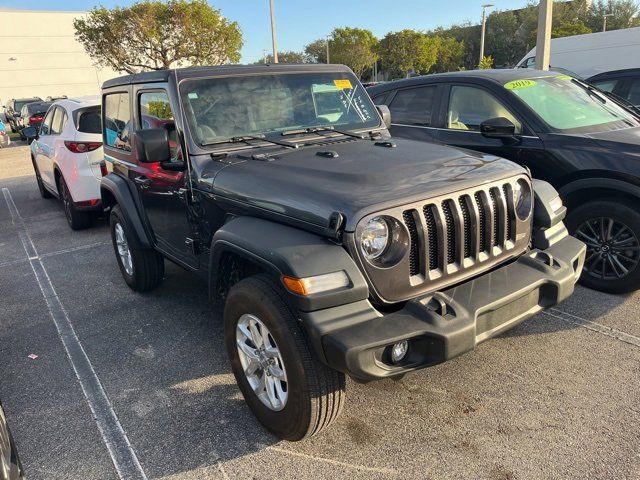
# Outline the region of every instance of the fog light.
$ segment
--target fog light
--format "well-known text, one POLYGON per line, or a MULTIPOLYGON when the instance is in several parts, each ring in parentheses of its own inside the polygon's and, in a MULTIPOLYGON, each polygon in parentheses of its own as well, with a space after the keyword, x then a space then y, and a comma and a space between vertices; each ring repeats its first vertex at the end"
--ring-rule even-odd
POLYGON ((408 351, 408 343, 407 339, 402 341, 398 342, 393 345, 391 351, 391 359, 392 363, 396 364, 404 359, 408 351))

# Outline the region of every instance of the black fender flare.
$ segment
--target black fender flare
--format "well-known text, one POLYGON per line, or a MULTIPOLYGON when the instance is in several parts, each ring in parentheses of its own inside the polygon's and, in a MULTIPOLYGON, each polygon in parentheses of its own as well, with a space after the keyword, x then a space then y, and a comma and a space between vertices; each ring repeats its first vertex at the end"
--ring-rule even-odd
POLYGON ((102 205, 106 208, 111 207, 116 203, 119 205, 129 224, 134 230, 138 238, 141 247, 146 248, 153 248, 153 240, 145 228, 140 217, 134 198, 127 184, 126 180, 117 175, 111 173, 101 179, 101 183, 100 188, 102 205), (115 202, 109 197, 109 193, 115 200, 115 202))
POLYGON ((579 191, 597 188, 604 188, 628 194, 640 199, 640 187, 632 183, 619 179, 602 177, 600 178, 585 178, 572 181, 566 184, 559 189, 560 197, 565 197, 579 191))
POLYGON ((343 247, 323 237, 303 230, 266 220, 253 217, 236 217, 217 230, 212 239, 209 263, 209 292, 212 299, 216 296, 218 282, 218 267, 224 253, 232 253, 256 264, 280 282, 283 276, 302 278, 341 271, 345 272, 350 280, 350 286, 344 289, 305 296, 294 294, 286 290, 290 303, 294 308, 304 311, 312 311, 367 299, 369 294, 367 283, 354 261, 343 247))

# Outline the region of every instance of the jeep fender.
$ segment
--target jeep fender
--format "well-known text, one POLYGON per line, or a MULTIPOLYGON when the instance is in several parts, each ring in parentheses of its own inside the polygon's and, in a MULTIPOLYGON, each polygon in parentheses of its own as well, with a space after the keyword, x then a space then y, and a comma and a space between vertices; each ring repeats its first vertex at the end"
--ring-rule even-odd
POLYGON ((351 284, 348 288, 305 296, 294 294, 287 291, 289 301, 294 308, 305 311, 312 311, 345 304, 367 299, 369 294, 367 283, 358 268, 344 248, 320 236, 292 227, 253 217, 237 217, 224 225, 215 233, 212 240, 209 269, 209 291, 212 298, 216 295, 219 269, 220 263, 225 253, 235 254, 257 265, 271 275, 281 283, 282 276, 301 278, 343 271, 348 275, 351 284))
POLYGON ((116 203, 119 205, 129 224, 134 230, 138 238, 141 248, 153 248, 153 243, 152 239, 145 229, 138 212, 134 198, 125 180, 117 175, 111 173, 101 179, 101 183, 100 188, 102 205, 106 208, 112 207, 116 203))

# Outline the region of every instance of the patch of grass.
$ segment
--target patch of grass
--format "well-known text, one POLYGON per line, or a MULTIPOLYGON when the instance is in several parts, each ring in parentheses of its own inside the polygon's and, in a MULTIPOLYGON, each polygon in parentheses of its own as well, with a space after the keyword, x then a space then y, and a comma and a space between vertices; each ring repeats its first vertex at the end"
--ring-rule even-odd
POLYGON ((10 132, 8 129, 9 137, 12 141, 16 141, 20 140, 20 136, 18 132, 10 132))

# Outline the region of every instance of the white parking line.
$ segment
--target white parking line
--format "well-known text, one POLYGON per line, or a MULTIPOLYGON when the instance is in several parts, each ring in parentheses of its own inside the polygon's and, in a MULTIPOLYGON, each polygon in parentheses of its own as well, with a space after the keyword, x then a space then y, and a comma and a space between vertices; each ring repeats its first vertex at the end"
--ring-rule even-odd
POLYGON ((60 300, 24 224, 23 220, 16 207, 10 192, 7 188, 2 188, 4 197, 10 212, 11 217, 31 266, 63 345, 70 363, 73 368, 119 477, 123 479, 148 479, 116 415, 100 381, 95 372, 92 365, 77 336, 69 317, 60 300))
POLYGON ((640 337, 629 334, 608 326, 597 323, 569 313, 555 308, 552 308, 543 312, 544 314, 571 324, 579 326, 615 339, 621 342, 640 347, 640 337))

